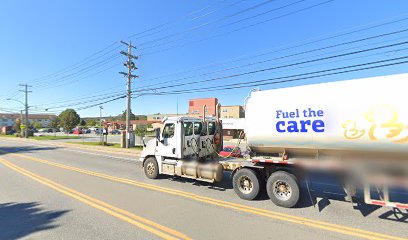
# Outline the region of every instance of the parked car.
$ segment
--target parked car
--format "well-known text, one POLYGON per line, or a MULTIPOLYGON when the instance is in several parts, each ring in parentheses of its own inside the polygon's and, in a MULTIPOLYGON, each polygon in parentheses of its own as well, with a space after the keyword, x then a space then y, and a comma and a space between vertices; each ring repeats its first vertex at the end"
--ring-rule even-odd
POLYGON ((241 155, 241 151, 239 147, 230 146, 226 146, 219 154, 220 155, 223 157, 240 157, 241 155))
POLYGON ((82 132, 83 134, 82 129, 79 129, 77 128, 73 130, 73 134, 82 134, 82 132))
POLYGON ((103 130, 99 128, 95 128, 94 133, 97 134, 102 134, 103 130))
POLYGON ((90 132, 91 134, 91 129, 83 129, 83 133, 89 134, 90 132))
POLYGON ((46 129, 44 128, 40 129, 37 131, 40 133, 46 132, 46 129))
POLYGON ((115 129, 111 131, 110 134, 121 134, 121 131, 116 129, 115 129))
POLYGON ((6 135, 12 135, 16 133, 16 131, 12 129, 6 131, 6 135))

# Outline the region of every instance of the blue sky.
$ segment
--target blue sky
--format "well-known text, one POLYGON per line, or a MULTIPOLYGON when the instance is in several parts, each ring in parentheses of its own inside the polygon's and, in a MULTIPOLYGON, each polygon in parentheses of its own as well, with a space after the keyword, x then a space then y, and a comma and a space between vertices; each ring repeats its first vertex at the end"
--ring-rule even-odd
MULTIPOLYGON (((18 92, 18 83, 27 83, 33 85, 33 92, 29 95, 32 112, 59 112, 67 107, 78 108, 100 103, 125 90, 125 79, 117 72, 125 70, 122 64, 126 60, 118 52, 126 49, 117 42, 131 40, 139 48, 133 53, 141 57, 135 61, 139 69, 134 73, 141 76, 132 84, 136 91, 154 84, 157 89, 148 93, 211 87, 298 74, 308 72, 407 56, 407 45, 402 43, 408 40, 408 31, 356 43, 304 54, 300 53, 337 44, 405 29, 408 25, 408 2, 404 0, 383 1, 377 0, 335 0, 329 2, 325 0, 238 0, 210 1, 198 0, 80 1, 18 1, 4 0, 0 9, 0 82, 0 111, 17 111, 21 109, 20 103, 4 100, 10 97, 22 101, 24 96, 18 92), (236 77, 222 78, 226 76, 303 61, 392 44, 400 44, 341 58, 337 58, 236 77), (209 79, 218 77, 222 79, 170 88, 158 88, 165 86, 209 79), (162 26, 147 33, 140 33, 158 26, 162 26), (338 37, 332 37, 343 33, 349 33, 338 37)), ((175 113, 178 107, 180 114, 188 111, 188 99, 202 97, 217 97, 223 105, 242 104, 251 87, 238 89, 162 96, 144 96, 132 100, 132 111, 137 114, 166 113, 175 113)), ((406 72, 407 63, 390 67, 375 69, 289 83, 261 86, 261 90, 266 89, 319 82, 375 76, 406 72)), ((125 99, 103 104, 105 115, 117 115, 125 109, 125 99)), ((99 116, 99 107, 95 106, 79 111, 81 116, 99 116)))

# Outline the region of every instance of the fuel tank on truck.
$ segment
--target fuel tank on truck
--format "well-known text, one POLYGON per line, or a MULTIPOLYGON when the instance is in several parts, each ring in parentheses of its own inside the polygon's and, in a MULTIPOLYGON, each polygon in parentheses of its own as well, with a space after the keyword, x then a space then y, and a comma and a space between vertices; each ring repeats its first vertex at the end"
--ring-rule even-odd
POLYGON ((408 74, 393 75, 299 86, 253 92, 247 102, 246 109, 246 122, 245 131, 248 144, 255 153, 296 153, 336 152, 340 150, 353 151, 390 152, 408 154, 408 74))

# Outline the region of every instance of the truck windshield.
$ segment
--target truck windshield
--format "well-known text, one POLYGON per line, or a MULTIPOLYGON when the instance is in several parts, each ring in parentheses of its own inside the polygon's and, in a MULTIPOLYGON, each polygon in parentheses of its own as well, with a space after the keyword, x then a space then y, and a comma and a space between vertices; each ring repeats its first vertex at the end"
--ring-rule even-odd
POLYGON ((173 123, 169 123, 165 125, 163 131, 163 138, 172 138, 174 136, 174 132, 175 126, 173 123))
POLYGON ((206 136, 207 134, 207 123, 206 122, 202 124, 202 127, 201 136, 206 136))
POLYGON ((193 133, 193 126, 192 122, 185 122, 184 124, 184 128, 185 136, 191 136, 193 133))
POLYGON ((210 135, 214 135, 216 127, 215 122, 209 122, 208 125, 208 134, 210 135))
POLYGON ((194 135, 200 135, 202 128, 202 123, 200 122, 195 122, 194 125, 194 135))

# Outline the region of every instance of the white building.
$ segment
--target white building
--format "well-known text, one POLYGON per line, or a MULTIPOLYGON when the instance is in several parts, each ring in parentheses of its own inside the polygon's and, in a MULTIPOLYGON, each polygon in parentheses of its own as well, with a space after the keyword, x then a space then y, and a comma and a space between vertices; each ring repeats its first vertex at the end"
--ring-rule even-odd
POLYGON ((239 137, 243 138, 244 136, 245 122, 245 118, 221 118, 222 123, 223 135, 224 139, 229 140, 227 139, 239 138, 239 137))

